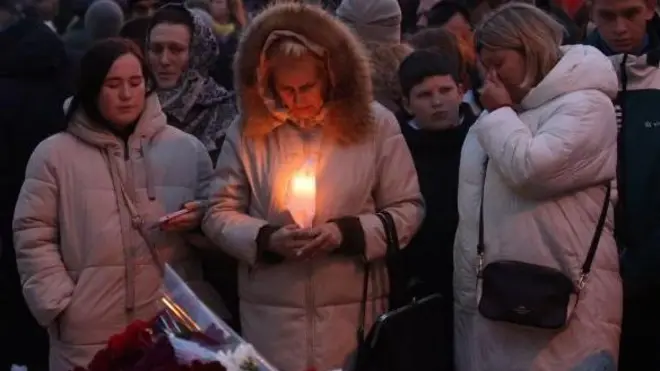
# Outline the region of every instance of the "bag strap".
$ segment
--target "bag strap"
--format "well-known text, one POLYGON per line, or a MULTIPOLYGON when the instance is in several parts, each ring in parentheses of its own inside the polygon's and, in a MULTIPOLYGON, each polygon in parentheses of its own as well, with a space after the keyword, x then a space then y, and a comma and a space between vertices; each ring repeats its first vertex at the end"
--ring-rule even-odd
POLYGON ((362 297, 360 303, 360 314, 357 331, 357 335, 358 351, 362 347, 365 341, 365 333, 366 311, 366 305, 368 294, 368 288, 370 273, 370 263, 365 260, 364 267, 364 275, 363 282, 362 297))
POLYGON ((478 226, 478 233, 477 254, 479 259, 478 266, 478 275, 480 278, 483 267, 485 251, 484 232, 484 203, 485 193, 486 177, 489 158, 487 157, 485 158, 483 168, 482 185, 480 199, 479 219, 478 226))
POLYGON ((396 254, 400 251, 400 246, 398 237, 398 233, 392 215, 386 211, 382 211, 376 214, 382 222, 386 236, 386 256, 390 257, 396 254))
MULTIPOLYGON (((577 287, 578 291, 582 290, 591 270, 594 258, 603 232, 611 197, 611 181, 608 181, 607 183, 605 196, 601 211, 594 235, 593 235, 589 250, 581 269, 580 276, 577 287)), ((477 253, 479 258, 478 275, 480 278, 483 267, 485 249, 484 236, 484 201, 487 169, 488 163, 488 158, 485 159, 484 166, 479 215, 477 253)))
MULTIPOLYGON (((386 242, 386 256, 391 256, 399 252, 399 244, 398 235, 394 221, 390 213, 386 211, 382 211, 375 214, 382 221, 386 242)), ((370 264, 365 258, 364 269, 364 273, 362 293, 362 297, 360 303, 360 314, 357 331, 357 337, 359 348, 364 344, 365 338, 366 309, 366 305, 368 297, 368 290, 370 275, 370 264)))
MULTIPOLYGON (((129 212, 131 220, 131 226, 138 231, 138 232, 147 245, 153 260, 161 275, 164 275, 164 264, 161 259, 156 247, 152 242, 144 226, 144 219, 140 214, 134 202, 126 189, 122 180, 118 177, 117 182, 119 186, 123 201, 129 212)), ((112 160, 108 158, 108 166, 113 166, 112 160)))
POLYGON ((581 269, 581 275, 578 284, 578 290, 582 289, 591 269, 593 262, 605 224, 609 207, 611 194, 611 181, 607 183, 605 196, 595 233, 592 239, 591 244, 584 263, 581 269))

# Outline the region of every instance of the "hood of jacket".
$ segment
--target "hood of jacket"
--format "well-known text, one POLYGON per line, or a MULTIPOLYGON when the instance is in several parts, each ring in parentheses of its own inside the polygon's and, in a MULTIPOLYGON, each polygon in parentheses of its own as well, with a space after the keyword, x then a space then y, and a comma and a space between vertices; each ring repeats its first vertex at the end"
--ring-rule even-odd
POLYGON ((264 45, 273 31, 283 31, 301 36, 325 51, 327 68, 332 81, 331 97, 325 104, 325 121, 332 124, 326 125, 340 142, 354 142, 363 139, 374 126, 371 110, 372 90, 370 69, 368 56, 362 45, 347 26, 318 6, 296 2, 276 2, 257 15, 243 33, 234 61, 235 87, 238 96, 243 134, 247 136, 262 136, 267 134, 280 124, 269 108, 266 98, 260 91, 258 76, 264 45))
MULTIPOLYGON (((74 114, 72 119, 68 127, 69 132, 83 141, 93 146, 104 149, 115 147, 120 143, 120 139, 97 123, 92 122, 80 107, 78 112, 74 114)), ((167 121, 166 117, 162 110, 158 99, 155 94, 151 94, 145 101, 145 107, 137 122, 134 133, 130 137, 139 137, 146 140, 150 140, 167 126, 167 121)))
POLYGON ((414 50, 411 46, 402 43, 396 44, 370 42, 365 44, 369 54, 374 98, 376 100, 390 110, 395 113, 401 109, 402 99, 403 98, 400 84, 398 76, 398 69, 401 62, 414 50))
POLYGON ((608 58, 596 48, 584 45, 573 45, 561 47, 563 55, 553 69, 544 77, 542 81, 527 94, 520 105, 526 110, 538 107, 562 95, 581 90, 597 90, 614 99, 618 91, 618 79, 614 67, 608 58))
POLYGON ((67 66, 67 55, 63 43, 54 32, 41 22, 28 19, 21 19, 16 23, 0 33, 0 77, 57 78, 67 66))

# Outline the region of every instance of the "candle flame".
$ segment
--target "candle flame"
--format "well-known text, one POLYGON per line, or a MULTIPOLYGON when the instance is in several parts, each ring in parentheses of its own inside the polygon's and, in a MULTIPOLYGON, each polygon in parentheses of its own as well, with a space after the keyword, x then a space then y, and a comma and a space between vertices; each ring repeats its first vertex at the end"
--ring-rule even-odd
POLYGON ((294 220, 299 227, 303 228, 307 228, 311 227, 315 213, 316 195, 316 178, 313 172, 301 170, 293 174, 290 183, 290 189, 288 203, 288 208, 294 220))
POLYGON ((316 191, 316 181, 315 176, 307 173, 295 173, 292 179, 292 191, 295 197, 302 197, 315 195, 316 191))

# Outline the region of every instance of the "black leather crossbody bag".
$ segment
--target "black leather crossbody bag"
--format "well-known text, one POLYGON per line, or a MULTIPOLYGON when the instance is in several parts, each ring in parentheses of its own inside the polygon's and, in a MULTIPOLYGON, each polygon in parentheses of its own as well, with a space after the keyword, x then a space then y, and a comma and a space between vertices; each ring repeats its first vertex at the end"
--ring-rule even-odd
POLYGON ((491 320, 544 329, 561 329, 567 325, 579 300, 580 293, 587 281, 604 226, 610 201, 611 185, 608 181, 603 206, 589 250, 580 272, 579 278, 575 281, 563 272, 555 268, 518 261, 502 260, 492 262, 484 266, 485 245, 484 240, 484 214, 483 210, 486 170, 484 170, 484 179, 481 195, 477 252, 478 256, 478 309, 481 315, 491 320))

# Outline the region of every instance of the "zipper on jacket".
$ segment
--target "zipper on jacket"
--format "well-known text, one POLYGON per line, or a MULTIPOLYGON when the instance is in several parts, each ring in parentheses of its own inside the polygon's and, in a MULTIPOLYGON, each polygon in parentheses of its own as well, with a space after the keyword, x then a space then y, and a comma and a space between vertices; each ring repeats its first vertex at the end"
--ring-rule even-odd
POLYGON ((307 290, 306 296, 307 328, 308 333, 307 344, 307 368, 315 368, 314 352, 315 344, 315 319, 316 311, 314 303, 313 267, 313 260, 310 260, 307 264, 307 271, 308 275, 306 291, 307 290))
MULTIPOLYGON (((618 127, 617 136, 617 174, 616 174, 618 194, 618 201, 614 209, 615 215, 615 220, 624 220, 626 211, 627 197, 627 186, 626 181, 627 175, 625 130, 626 106, 626 98, 628 90, 628 81, 627 64, 628 54, 626 53, 623 57, 619 67, 621 72, 621 84, 622 88, 619 92, 615 102, 618 103, 617 122, 618 127)), ((627 229, 621 225, 614 230, 614 237, 617 242, 619 253, 622 254, 629 243, 629 239, 627 235, 627 229)))
MULTIPOLYGON (((125 254, 127 274, 127 291, 133 303, 132 304, 133 308, 127 312, 127 318, 129 325, 134 319, 134 309, 136 298, 135 288, 136 268, 135 260, 136 256, 134 241, 134 237, 131 232, 129 240, 129 246, 125 246, 125 254)), ((128 139, 123 139, 123 149, 125 165, 124 169, 125 173, 125 178, 124 185, 131 198, 135 200, 135 190, 133 180, 132 168, 129 143, 128 139)), ((132 231, 133 226, 129 225, 127 230, 132 231)))
POLYGON ((131 160, 130 159, 129 147, 128 140, 124 140, 123 143, 124 160, 127 161, 131 160))

